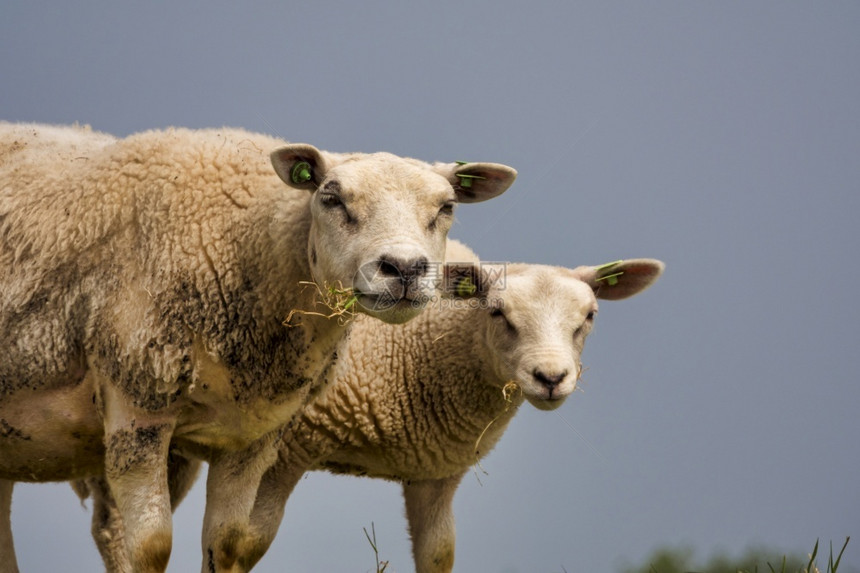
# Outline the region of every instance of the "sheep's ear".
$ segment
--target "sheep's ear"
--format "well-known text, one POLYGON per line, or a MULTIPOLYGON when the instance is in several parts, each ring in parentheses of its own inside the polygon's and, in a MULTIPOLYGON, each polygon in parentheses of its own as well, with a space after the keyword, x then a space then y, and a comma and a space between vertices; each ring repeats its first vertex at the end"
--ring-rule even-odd
POLYGON ((447 298, 458 298, 462 299, 477 298, 485 296, 489 287, 489 283, 482 272, 481 266, 472 262, 447 262, 442 267, 442 274, 440 288, 442 295, 447 298))
POLYGON ((517 175, 516 169, 503 165, 492 163, 468 163, 459 162, 448 164, 436 164, 434 168, 452 184, 460 203, 471 203, 484 201, 500 195, 512 185, 517 175))
POLYGON ((274 150, 270 155, 272 164, 279 177, 289 186, 315 190, 323 179, 328 167, 322 153, 312 145, 304 144, 290 144, 274 150))
POLYGON ((641 292, 653 284, 662 273, 665 267, 663 262, 653 259, 632 259, 618 261, 594 267, 577 267, 573 272, 582 280, 590 285, 599 299, 618 300, 628 298, 641 292))

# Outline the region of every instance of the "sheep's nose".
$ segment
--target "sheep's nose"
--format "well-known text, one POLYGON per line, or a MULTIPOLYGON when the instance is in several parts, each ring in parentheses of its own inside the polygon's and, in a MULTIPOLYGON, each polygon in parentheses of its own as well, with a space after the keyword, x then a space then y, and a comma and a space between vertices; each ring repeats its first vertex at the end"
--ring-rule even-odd
POLYGON ((533 377, 540 383, 551 390, 560 384, 566 377, 568 373, 566 370, 559 373, 548 374, 536 368, 533 372, 533 377))
POLYGON ((382 255, 378 262, 378 270, 381 275, 393 278, 399 278, 402 284, 407 285, 422 277, 427 273, 428 265, 428 261, 426 257, 420 257, 409 260, 405 260, 386 255, 382 255))

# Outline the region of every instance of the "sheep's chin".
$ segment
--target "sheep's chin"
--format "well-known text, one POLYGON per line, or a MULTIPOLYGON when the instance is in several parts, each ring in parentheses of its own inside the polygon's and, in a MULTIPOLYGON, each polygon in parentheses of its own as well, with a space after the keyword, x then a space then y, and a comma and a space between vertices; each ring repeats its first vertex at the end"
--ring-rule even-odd
POLYGON ((547 399, 542 397, 526 395, 526 398, 529 403, 536 408, 543 411, 551 411, 556 409, 559 407, 565 402, 566 396, 552 399, 547 399))

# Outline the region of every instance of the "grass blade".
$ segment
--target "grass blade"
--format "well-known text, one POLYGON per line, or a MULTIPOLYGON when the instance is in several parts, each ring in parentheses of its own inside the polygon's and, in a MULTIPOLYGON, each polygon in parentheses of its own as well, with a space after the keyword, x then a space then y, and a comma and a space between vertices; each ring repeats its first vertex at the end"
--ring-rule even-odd
POLYGON ((831 544, 831 554, 830 559, 831 563, 829 565, 829 573, 836 573, 843 554, 850 540, 850 536, 848 536, 843 546, 836 559, 835 563, 832 562, 832 541, 831 544))
POLYGON ((819 544, 819 540, 817 539, 812 553, 806 569, 807 573, 811 573, 813 565, 815 561, 817 555, 819 544))

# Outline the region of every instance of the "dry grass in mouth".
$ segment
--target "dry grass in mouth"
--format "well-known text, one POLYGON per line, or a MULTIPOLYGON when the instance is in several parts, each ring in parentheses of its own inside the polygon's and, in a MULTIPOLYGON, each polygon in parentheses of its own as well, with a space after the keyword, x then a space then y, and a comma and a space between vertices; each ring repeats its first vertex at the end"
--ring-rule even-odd
POLYGON ((506 404, 504 410, 492 419, 486 426, 477 439, 474 447, 475 461, 475 465, 483 474, 488 475, 488 472, 480 465, 480 453, 479 446, 484 436, 489 429, 498 419, 509 411, 513 403, 513 396, 516 391, 523 392, 519 385, 514 381, 510 380, 502 387, 502 394, 506 404))
MULTIPOLYGON (((506 404, 504 410, 492 419, 485 427, 479 436, 475 443, 474 450, 474 454, 476 459, 475 464, 476 468, 480 470, 483 474, 488 475, 488 472, 480 465, 480 453, 479 446, 484 436, 491 426, 501 417, 509 411, 513 403, 513 396, 516 391, 522 392, 521 388, 514 380, 510 380, 502 387, 502 393, 506 404)), ((582 381, 582 374, 586 369, 579 361, 576 382, 582 381)), ((576 389, 580 389, 578 383, 576 389)))
POLYGON ((311 281, 300 281, 299 283, 304 289, 312 287, 316 290, 313 300, 313 306, 317 307, 321 305, 328 309, 329 313, 312 310, 293 309, 283 321, 284 325, 290 327, 300 326, 301 321, 293 322, 295 316, 314 316, 328 319, 337 318, 338 324, 342 326, 348 323, 356 314, 354 308, 358 297, 351 288, 344 288, 339 281, 332 285, 325 284, 321 287, 318 283, 311 281))

